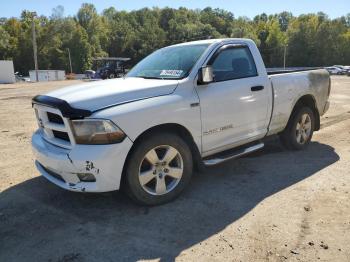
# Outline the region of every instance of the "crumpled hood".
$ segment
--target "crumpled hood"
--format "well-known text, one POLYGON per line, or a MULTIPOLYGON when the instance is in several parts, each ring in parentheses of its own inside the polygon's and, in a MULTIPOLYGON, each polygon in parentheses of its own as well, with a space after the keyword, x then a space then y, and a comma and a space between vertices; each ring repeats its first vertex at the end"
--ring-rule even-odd
POLYGON ((174 91, 178 84, 178 80, 163 80, 153 79, 133 78, 121 78, 109 80, 89 82, 60 89, 47 93, 46 95, 64 100, 69 103, 72 107, 94 111, 111 106, 147 98, 170 94, 174 91))

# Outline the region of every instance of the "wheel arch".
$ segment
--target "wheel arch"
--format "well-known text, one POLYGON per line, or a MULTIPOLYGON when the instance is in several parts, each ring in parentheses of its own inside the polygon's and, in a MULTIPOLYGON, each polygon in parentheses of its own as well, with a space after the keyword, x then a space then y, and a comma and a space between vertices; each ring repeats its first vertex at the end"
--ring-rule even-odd
POLYGON ((188 129, 182 125, 174 123, 166 123, 164 124, 157 125, 148 129, 143 132, 135 139, 133 144, 127 155, 126 160, 124 164, 122 177, 121 182, 122 187, 125 182, 125 170, 124 170, 127 165, 127 161, 129 161, 131 154, 136 147, 142 139, 147 139, 147 137, 152 135, 158 132, 163 132, 162 133, 166 132, 176 134, 183 139, 187 143, 190 148, 192 155, 195 169, 203 169, 203 162, 201 156, 200 151, 192 135, 188 129))
POLYGON ((320 128, 320 116, 314 96, 310 94, 307 94, 302 96, 295 102, 293 109, 289 118, 288 123, 292 117, 298 109, 304 106, 308 107, 314 112, 315 120, 315 126, 314 131, 318 131, 320 128))

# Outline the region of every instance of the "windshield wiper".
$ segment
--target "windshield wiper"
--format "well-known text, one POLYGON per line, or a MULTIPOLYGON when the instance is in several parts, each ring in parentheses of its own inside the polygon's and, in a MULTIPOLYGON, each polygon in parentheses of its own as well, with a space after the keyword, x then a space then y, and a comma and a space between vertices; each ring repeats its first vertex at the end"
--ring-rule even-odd
POLYGON ((137 76, 135 77, 146 79, 159 79, 164 80, 164 78, 158 77, 144 76, 137 76))

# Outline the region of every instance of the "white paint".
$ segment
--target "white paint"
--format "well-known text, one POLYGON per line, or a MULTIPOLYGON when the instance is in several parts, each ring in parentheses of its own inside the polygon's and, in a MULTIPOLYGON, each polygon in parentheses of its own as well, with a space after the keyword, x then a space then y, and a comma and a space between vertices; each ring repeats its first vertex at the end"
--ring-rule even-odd
MULTIPOLYGON (((110 145, 79 145, 74 143, 74 135, 70 129, 69 120, 63 119, 71 141, 71 145, 65 148, 54 145, 38 132, 34 134, 32 142, 34 153, 41 164, 58 172, 72 184, 59 182, 38 166, 39 171, 52 182, 68 190, 98 192, 118 189, 125 160, 134 141, 144 132, 153 127, 164 124, 177 124, 182 126, 190 132, 199 151, 203 157, 259 139, 268 134, 275 134, 284 129, 296 101, 303 95, 310 94, 315 98, 321 116, 325 111, 328 98, 328 75, 324 70, 282 74, 268 77, 263 61, 259 52, 253 41, 245 39, 217 39, 197 42, 211 44, 194 66, 187 78, 180 80, 162 80, 135 78, 116 79, 82 84, 54 91, 46 95, 65 100, 73 107, 95 111, 89 118, 100 118, 112 120, 128 137, 122 143, 110 145), (258 76, 210 84, 201 86, 197 85, 198 70, 205 65, 215 51, 222 46, 227 44, 243 44, 248 46, 257 65, 258 76), (74 172, 84 172, 85 161, 92 161, 100 171, 96 177, 97 182, 89 183, 77 182, 74 172), (251 86, 264 86, 264 89, 256 92, 251 91, 251 86), (320 80, 312 82, 310 77, 326 76, 320 80), (220 130, 207 135, 202 134, 209 130, 220 130), (232 125, 234 128, 224 128, 232 125), (272 120, 269 126, 271 114, 272 120)), ((184 43, 189 46, 194 43, 184 43)))
POLYGON ((73 106, 79 108, 87 108, 91 110, 96 110, 108 106, 145 98, 169 94, 173 92, 179 82, 176 80, 160 80, 136 78, 118 78, 109 80, 101 81, 85 82, 81 84, 56 90, 48 94, 49 96, 58 97, 66 101, 73 106))
POLYGON ((0 84, 2 84, 7 83, 5 84, 14 83, 15 81, 15 77, 14 70, 13 61, 7 60, 0 60, 0 84))
MULTIPOLYGON (((269 114, 271 107, 271 85, 268 79, 260 54, 255 45, 252 41, 245 41, 251 51, 255 61, 258 72, 257 76, 211 83, 207 85, 196 85, 196 89, 200 100, 202 116, 202 129, 205 131, 223 127, 233 125, 233 128, 207 136, 203 136, 202 141, 202 152, 206 155, 220 151, 224 148, 243 143, 252 138, 257 139, 262 138, 266 134, 268 126, 269 114), (263 90, 255 92, 250 91, 253 86, 264 86, 263 90)), ((233 45, 238 42, 232 42, 233 45)), ((209 61, 208 57, 205 63, 209 61)))
POLYGON ((329 74, 323 69, 320 70, 306 71, 273 75, 269 77, 273 84, 275 97, 274 98, 274 108, 269 129, 269 135, 277 133, 283 130, 286 126, 294 106, 299 98, 305 95, 311 95, 315 98, 316 106, 320 115, 324 114, 326 104, 329 98, 328 96, 329 74), (309 74, 317 74, 321 76, 327 73, 328 77, 324 78, 324 81, 320 81, 317 83, 310 82, 309 78, 313 76, 309 74))
POLYGON ((36 165, 41 174, 52 182, 61 187, 71 191, 98 192, 114 191, 119 189, 120 180, 123 167, 127 154, 133 144, 129 139, 125 139, 122 143, 109 145, 77 145, 71 150, 52 145, 44 140, 38 130, 32 137, 33 152, 37 161, 36 165), (93 173, 96 178, 96 182, 92 183, 84 182, 80 182, 76 173, 86 173, 88 172, 93 173), (38 162, 46 168, 60 175, 66 182, 61 181, 53 177, 38 164, 38 162), (92 161, 95 168, 94 172, 86 170, 87 161, 92 161))

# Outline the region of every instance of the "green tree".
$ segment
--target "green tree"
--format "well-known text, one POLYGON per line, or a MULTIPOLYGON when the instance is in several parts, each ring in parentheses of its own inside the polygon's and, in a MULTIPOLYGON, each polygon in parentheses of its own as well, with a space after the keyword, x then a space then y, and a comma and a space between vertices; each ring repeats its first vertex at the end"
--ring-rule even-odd
POLYGON ((0 24, 0 36, 1 34, 0 43, 0 60, 4 60, 8 59, 9 55, 10 47, 10 36, 6 30, 0 24))
POLYGON ((98 14, 96 9, 93 4, 84 3, 79 10, 77 15, 77 19, 82 28, 86 31, 91 50, 93 56, 106 56, 107 54, 103 49, 101 44, 106 37, 106 30, 103 25, 101 18, 98 14))
POLYGON ((26 74, 34 67, 32 39, 32 22, 34 18, 37 35, 39 65, 40 69, 63 69, 69 72, 68 47, 71 53, 73 72, 82 72, 92 66, 92 57, 105 56, 112 56, 131 57, 133 65, 154 50, 167 45, 199 39, 232 37, 253 39, 260 50, 266 65, 270 67, 282 66, 284 47, 287 46, 287 66, 320 66, 336 64, 350 64, 350 14, 331 20, 325 13, 309 14, 294 17, 290 12, 268 15, 264 13, 256 16, 252 19, 241 17, 235 18, 233 13, 222 9, 214 9, 209 7, 202 10, 193 10, 182 7, 177 9, 171 8, 145 8, 129 12, 117 10, 113 7, 107 8, 99 15, 94 5, 84 3, 74 17, 64 16, 64 7, 56 6, 49 17, 42 16, 33 18, 32 12, 24 10, 19 18, 0 18, 0 59, 13 59, 16 71, 26 74))

